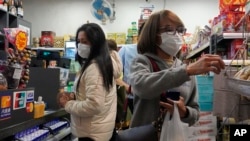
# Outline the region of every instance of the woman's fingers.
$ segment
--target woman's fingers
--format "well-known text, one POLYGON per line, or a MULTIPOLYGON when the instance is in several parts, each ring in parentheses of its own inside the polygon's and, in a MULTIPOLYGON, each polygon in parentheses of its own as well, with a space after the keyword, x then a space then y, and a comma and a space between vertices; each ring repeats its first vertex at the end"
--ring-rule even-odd
POLYGON ((166 102, 160 102, 160 106, 164 107, 164 108, 168 110, 166 111, 170 111, 171 114, 173 111, 173 105, 166 102))
POLYGON ((211 71, 217 74, 218 74, 222 71, 221 70, 225 68, 225 65, 223 61, 220 56, 216 55, 206 54, 202 56, 202 58, 196 62, 195 62, 189 66, 192 68, 188 68, 192 70, 192 73, 190 74, 196 74, 194 75, 205 73, 209 73, 207 72, 211 71))

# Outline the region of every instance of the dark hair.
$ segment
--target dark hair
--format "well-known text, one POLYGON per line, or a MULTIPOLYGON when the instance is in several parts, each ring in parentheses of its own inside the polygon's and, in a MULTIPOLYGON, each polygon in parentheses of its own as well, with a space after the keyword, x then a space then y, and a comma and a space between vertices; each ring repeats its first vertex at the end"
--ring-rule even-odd
MULTIPOLYGON (((78 29, 76 33, 76 46, 78 49, 78 42, 79 44, 78 37, 79 32, 84 31, 87 38, 91 45, 89 57, 85 60, 83 60, 83 58, 78 55, 78 51, 76 54, 76 59, 81 65, 81 71, 80 77, 88 66, 89 66, 92 60, 95 60, 97 64, 103 79, 104 86, 108 92, 113 83, 113 67, 111 58, 109 52, 108 46, 106 40, 105 35, 102 29, 98 24, 92 23, 88 23, 83 25, 79 28, 78 29), (82 62, 84 61, 85 63, 82 62)), ((79 82, 79 81, 78 80, 77 88, 78 90, 79 82)))
POLYGON ((116 44, 115 40, 111 39, 108 39, 107 41, 109 49, 111 50, 118 51, 117 42, 116 44))
POLYGON ((156 51, 158 45, 157 44, 157 36, 159 29, 160 23, 162 20, 166 20, 173 23, 178 26, 184 26, 183 22, 180 19, 176 14, 168 10, 161 10, 161 11, 153 13, 145 23, 142 30, 141 29, 141 34, 140 34, 138 43, 137 47, 138 53, 143 54, 147 52, 150 53, 157 54, 157 49, 156 51))
POLYGON ((141 24, 138 31, 138 38, 141 34, 141 33, 146 21, 145 21, 142 23, 141 24))

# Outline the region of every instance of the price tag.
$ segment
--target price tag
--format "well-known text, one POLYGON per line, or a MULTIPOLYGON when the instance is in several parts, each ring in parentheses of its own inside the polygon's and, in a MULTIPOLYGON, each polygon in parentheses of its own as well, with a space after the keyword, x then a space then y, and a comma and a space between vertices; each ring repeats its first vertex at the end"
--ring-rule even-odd
POLYGON ((13 79, 20 79, 22 71, 22 69, 15 69, 13 76, 13 79))

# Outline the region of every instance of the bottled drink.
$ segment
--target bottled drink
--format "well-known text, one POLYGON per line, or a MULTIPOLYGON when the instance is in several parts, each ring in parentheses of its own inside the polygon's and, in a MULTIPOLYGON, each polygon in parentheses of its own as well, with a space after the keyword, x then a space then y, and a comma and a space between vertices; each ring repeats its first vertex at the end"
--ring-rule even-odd
POLYGON ((3 9, 7 11, 8 11, 8 0, 4 0, 3 3, 3 9))
POLYGON ((22 19, 23 17, 24 12, 23 9, 23 5, 22 0, 16 0, 17 2, 16 8, 17 10, 17 16, 21 17, 22 19))
POLYGON ((16 15, 17 11, 16 13, 16 8, 14 2, 14 0, 9 0, 8 7, 9 14, 10 13, 14 15, 16 15))

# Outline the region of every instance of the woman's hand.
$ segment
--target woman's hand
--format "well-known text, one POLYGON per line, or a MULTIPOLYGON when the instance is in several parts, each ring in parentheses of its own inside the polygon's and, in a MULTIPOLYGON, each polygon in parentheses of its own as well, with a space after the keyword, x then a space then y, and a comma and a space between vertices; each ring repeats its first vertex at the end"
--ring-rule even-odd
POLYGON ((222 71, 220 70, 225 68, 225 65, 223 61, 220 56, 217 55, 205 54, 197 61, 188 65, 186 69, 188 75, 196 75, 210 72, 211 71, 217 74, 218 74, 222 71))
POLYGON ((75 98, 74 93, 60 92, 57 97, 57 101, 59 106, 64 108, 67 102, 71 100, 74 100, 75 98))
POLYGON ((186 116, 188 111, 186 107, 184 102, 184 98, 180 96, 180 99, 178 101, 170 100, 172 99, 167 99, 167 102, 160 102, 160 105, 165 108, 166 108, 166 110, 170 112, 172 114, 173 114, 174 108, 174 103, 176 103, 179 111, 180 117, 182 118, 186 116))

